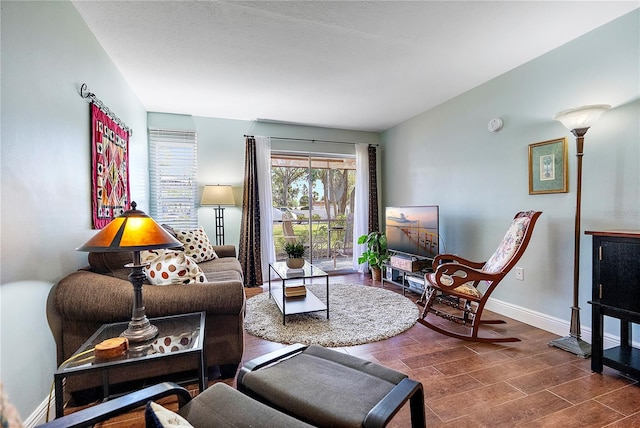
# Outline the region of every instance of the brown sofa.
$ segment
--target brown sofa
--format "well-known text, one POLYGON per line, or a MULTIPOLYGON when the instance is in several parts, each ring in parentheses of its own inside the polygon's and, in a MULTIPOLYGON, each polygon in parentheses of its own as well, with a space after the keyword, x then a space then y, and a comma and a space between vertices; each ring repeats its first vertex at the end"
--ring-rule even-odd
MULTIPOLYGON (((242 359, 244 342, 243 327, 245 300, 242 271, 233 245, 213 246, 218 258, 198 264, 205 274, 208 282, 204 283, 156 286, 145 284, 143 288, 143 298, 148 318, 202 311, 206 311, 205 341, 206 363, 210 373, 220 373, 223 378, 233 377, 242 359)), ((89 266, 64 277, 50 291, 47 304, 47 315, 57 348, 57 365, 68 359, 102 324, 131 320, 133 288, 127 277, 131 270, 123 266, 132 261, 132 253, 89 253, 89 266)), ((148 379, 167 372, 173 373, 195 369, 192 359, 176 363, 172 360, 171 367, 163 367, 161 358, 158 363, 146 365, 142 370, 138 367, 128 370, 120 370, 110 374, 112 384, 139 379, 148 379)), ((66 390, 70 392, 100 385, 101 379, 97 376, 78 376, 67 379, 66 390)))

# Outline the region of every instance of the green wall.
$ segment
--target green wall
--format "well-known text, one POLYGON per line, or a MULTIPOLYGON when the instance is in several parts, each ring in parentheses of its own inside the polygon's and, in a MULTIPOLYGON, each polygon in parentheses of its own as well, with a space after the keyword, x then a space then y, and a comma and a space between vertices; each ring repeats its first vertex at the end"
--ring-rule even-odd
POLYGON ((91 228, 89 103, 78 94, 83 82, 134 131, 130 144, 132 195, 144 210, 148 203, 146 112, 111 61, 70 2, 15 2, 2 0, 1 4, 1 187, 0 369, 0 378, 23 418, 28 419, 47 397, 56 366, 54 342, 46 320, 45 305, 49 289, 60 278, 87 263, 87 255, 74 250, 96 233, 91 228))
MULTIPOLYGON (((563 335, 569 333, 568 322, 572 303, 574 219, 576 195, 576 154, 575 137, 552 117, 558 111, 582 105, 604 103, 614 106, 586 133, 583 166, 582 209, 582 230, 640 229, 640 31, 640 11, 637 10, 383 133, 383 205, 440 205, 441 229, 447 251, 480 261, 485 260, 493 253, 514 214, 522 210, 543 210, 528 250, 518 264, 525 270, 525 281, 515 281, 513 273, 506 277, 492 296, 504 303, 499 308, 502 312, 563 335), (534 143, 567 136, 569 156, 569 193, 528 195, 528 145, 534 143), (504 129, 494 134, 487 131, 487 124, 494 116, 504 119, 504 129)), ((591 237, 581 235, 580 304, 582 311, 583 334, 590 338, 591 248, 591 237)), ((616 326, 607 325, 607 331, 617 335, 616 326)))

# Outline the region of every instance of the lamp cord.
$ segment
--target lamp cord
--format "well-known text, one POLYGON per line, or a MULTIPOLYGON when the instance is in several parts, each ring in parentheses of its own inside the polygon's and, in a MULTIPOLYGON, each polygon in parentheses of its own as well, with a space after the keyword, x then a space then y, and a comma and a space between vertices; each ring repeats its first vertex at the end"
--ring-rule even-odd
MULTIPOLYGON (((93 352, 95 348, 91 348, 87 350, 72 356, 59 365, 60 367, 81 357, 89 353, 93 352)), ((46 417, 45 421, 49 423, 50 410, 51 404, 51 400, 53 393, 55 381, 52 381, 50 388, 50 392, 48 397, 47 406, 46 417)), ((91 359, 91 356, 83 359, 79 360, 79 362, 87 361, 91 359)))

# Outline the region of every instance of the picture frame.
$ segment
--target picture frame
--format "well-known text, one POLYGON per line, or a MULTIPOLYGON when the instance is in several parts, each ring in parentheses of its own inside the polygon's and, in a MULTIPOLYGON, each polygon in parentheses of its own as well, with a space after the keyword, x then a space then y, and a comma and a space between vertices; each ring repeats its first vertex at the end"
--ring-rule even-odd
POLYGON ((565 137, 530 144, 528 148, 529 193, 530 194, 568 193, 568 163, 567 140, 565 137))

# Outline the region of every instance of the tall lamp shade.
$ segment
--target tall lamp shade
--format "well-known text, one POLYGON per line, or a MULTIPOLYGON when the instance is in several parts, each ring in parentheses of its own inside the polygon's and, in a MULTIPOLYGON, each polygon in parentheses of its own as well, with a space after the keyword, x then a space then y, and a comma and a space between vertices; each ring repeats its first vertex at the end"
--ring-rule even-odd
POLYGON ((581 198, 582 176, 582 162, 584 142, 584 136, 593 123, 606 111, 612 107, 609 105, 601 104, 580 107, 562 111, 556 114, 553 119, 559 121, 576 136, 577 175, 576 188, 576 203, 574 237, 573 290, 573 305, 571 309, 570 336, 553 340, 548 344, 585 358, 591 355, 591 345, 581 340, 580 323, 579 292, 580 233, 581 227, 581 198))
POLYGON ((574 130, 581 129, 587 129, 591 127, 594 122, 598 120, 603 113, 611 108, 611 105, 601 104, 590 105, 562 111, 556 114, 552 119, 559 121, 568 129, 573 132, 574 130))
POLYGON ((146 316, 143 302, 142 291, 143 282, 146 277, 144 270, 145 264, 141 263, 140 250, 162 249, 181 246, 182 244, 151 218, 142 211, 136 209, 136 203, 132 202, 130 210, 126 211, 120 216, 114 219, 105 227, 77 250, 89 252, 133 252, 133 262, 125 266, 132 269, 129 277, 134 289, 132 316, 127 329, 121 335, 133 342, 143 342, 153 338, 157 335, 158 329, 150 323, 146 316))
POLYGON ((201 205, 235 205, 235 202, 231 185, 206 185, 204 188, 201 200, 201 205))
POLYGON ((215 206, 214 208, 216 221, 216 245, 224 245, 224 209, 223 205, 231 206, 235 205, 235 200, 233 196, 232 186, 228 185, 206 185, 204 188, 200 205, 203 206, 215 206))

